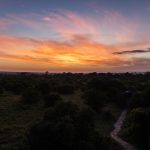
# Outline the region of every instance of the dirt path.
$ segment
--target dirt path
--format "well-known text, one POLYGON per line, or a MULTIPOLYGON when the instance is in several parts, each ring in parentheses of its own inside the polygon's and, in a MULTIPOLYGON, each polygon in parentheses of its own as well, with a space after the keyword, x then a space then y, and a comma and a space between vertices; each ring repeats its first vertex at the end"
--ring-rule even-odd
POLYGON ((124 121, 126 117, 127 112, 126 108, 121 114, 119 118, 115 124, 114 125, 114 129, 111 133, 110 136, 111 134, 112 139, 113 139, 120 145, 125 149, 123 150, 137 150, 134 146, 125 141, 118 136, 119 133, 122 127, 124 121))

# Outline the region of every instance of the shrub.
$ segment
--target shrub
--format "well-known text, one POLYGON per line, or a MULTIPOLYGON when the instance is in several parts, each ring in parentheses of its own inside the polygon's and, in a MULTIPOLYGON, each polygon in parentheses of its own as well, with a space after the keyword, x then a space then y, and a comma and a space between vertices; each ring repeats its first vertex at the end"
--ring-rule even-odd
POLYGON ((31 150, 48 150, 50 149, 55 150, 59 149, 72 150, 95 150, 100 149, 102 140, 98 133, 95 131, 93 126, 92 119, 92 114, 91 110, 87 110, 81 111, 77 108, 77 106, 71 103, 66 103, 62 102, 49 110, 46 114, 44 120, 39 123, 31 128, 29 136, 29 143, 31 150))
POLYGON ((138 108, 134 109, 130 112, 128 117, 127 120, 127 124, 126 124, 124 132, 125 134, 129 139, 131 141, 136 144, 142 149, 146 149, 148 147, 148 143, 150 130, 150 109, 149 109, 138 108))
POLYGON ((10 79, 8 80, 4 80, 3 83, 3 87, 7 90, 13 92, 15 94, 20 94, 25 88, 25 87, 24 83, 18 80, 14 79, 10 79))
POLYGON ((30 103, 28 104, 38 102, 41 98, 41 96, 39 92, 32 88, 30 88, 26 90, 22 93, 22 99, 24 103, 30 103))
POLYGON ((44 120, 49 121, 53 120, 54 121, 60 120, 59 119, 64 117, 67 116, 71 118, 75 118, 77 114, 78 110, 79 111, 77 106, 70 102, 62 102, 58 103, 55 107, 51 107, 47 112, 45 112, 44 120))
POLYGON ((57 87, 56 90, 58 93, 65 95, 73 94, 74 92, 74 87, 70 85, 61 85, 57 87))
POLYGON ((84 100, 85 98, 85 103, 90 106, 90 107, 96 111, 99 111, 101 107, 105 106, 104 105, 107 101, 107 97, 104 92, 102 92, 95 90, 88 90, 90 91, 86 91, 86 92, 83 96, 84 100))
POLYGON ((45 107, 55 106, 53 105, 57 104, 55 103, 62 100, 62 98, 57 94, 56 94, 52 93, 54 94, 49 94, 45 96, 44 95, 44 99, 45 107))
POLYGON ((145 92, 144 93, 144 102, 143 102, 146 107, 150 107, 150 88, 146 88, 145 92))
POLYGON ((102 112, 102 116, 104 120, 110 120, 114 119, 114 118, 110 110, 106 110, 102 112))
POLYGON ((47 80, 43 80, 39 82, 36 86, 37 90, 39 90, 39 92, 43 95, 49 94, 52 89, 52 87, 51 87, 49 82, 47 80))
POLYGON ((142 92, 138 92, 134 94, 131 100, 130 108, 132 108, 143 107, 144 97, 143 93, 142 92))
POLYGON ((110 78, 104 79, 106 78, 101 79, 97 78, 95 78, 91 79, 87 84, 87 87, 91 89, 95 89, 103 91, 107 91, 108 90, 112 87, 116 88, 119 92, 119 90, 124 90, 125 88, 124 84, 119 80, 117 79, 108 79, 110 78))
POLYGON ((115 103, 118 107, 123 108, 127 107, 128 103, 130 100, 131 99, 130 92, 128 94, 128 91, 123 91, 125 92, 118 92, 118 94, 116 98, 116 102, 115 103))
POLYGON ((4 90, 0 85, 0 95, 3 95, 4 91, 4 90))
POLYGON ((141 107, 146 108, 150 107, 150 96, 149 92, 150 92, 148 88, 147 90, 146 90, 143 92, 138 92, 134 94, 132 98, 131 105, 130 104, 131 108, 141 107))

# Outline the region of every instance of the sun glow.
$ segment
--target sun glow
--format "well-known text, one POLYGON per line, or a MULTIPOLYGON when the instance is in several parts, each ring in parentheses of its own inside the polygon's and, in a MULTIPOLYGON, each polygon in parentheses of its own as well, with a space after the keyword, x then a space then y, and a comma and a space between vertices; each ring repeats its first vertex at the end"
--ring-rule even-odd
POLYGON ((65 65, 75 64, 79 64, 81 62, 78 60, 79 59, 74 56, 68 55, 58 55, 54 57, 56 60, 61 62, 65 65))

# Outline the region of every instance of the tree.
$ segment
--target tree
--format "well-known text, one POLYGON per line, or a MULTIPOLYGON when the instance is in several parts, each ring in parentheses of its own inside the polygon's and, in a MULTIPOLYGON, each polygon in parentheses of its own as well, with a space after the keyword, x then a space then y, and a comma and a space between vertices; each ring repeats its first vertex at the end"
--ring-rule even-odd
POLYGON ((4 91, 5 90, 1 87, 3 86, 0 86, 0 95, 3 95, 4 91))
POLYGON ((30 104, 31 102, 31 104, 37 102, 41 99, 41 97, 40 93, 36 90, 32 88, 29 88, 23 92, 22 95, 22 99, 24 103, 30 104))
POLYGON ((45 108, 46 107, 54 106, 57 102, 62 100, 62 98, 57 94, 54 93, 46 95, 44 97, 45 108))
POLYGON ((143 92, 138 92, 133 95, 130 107, 133 108, 141 107, 146 108, 150 107, 150 96, 149 92, 150 94, 150 89, 149 88, 147 89, 143 92))
POLYGON ((144 150, 148 148, 149 144, 147 143, 149 143, 150 127, 150 109, 148 108, 136 108, 132 110, 129 114, 127 119, 127 123, 125 127, 125 134, 129 139, 131 141, 137 145, 142 149, 144 149, 144 150))
POLYGON ((85 103, 89 106, 96 111, 97 111, 101 110, 99 109, 102 108, 107 101, 107 97, 104 92, 101 92, 97 90, 89 90, 88 92, 87 90, 83 96, 84 100, 85 98, 85 103))
POLYGON ((39 92, 43 95, 49 94, 52 89, 52 88, 48 80, 41 80, 36 86, 37 90, 39 90, 39 92))
POLYGON ((100 136, 95 130, 93 126, 94 125, 92 119, 93 116, 91 110, 86 110, 80 111, 77 107, 77 106, 72 103, 69 102, 65 103, 63 102, 58 104, 54 107, 50 109, 49 110, 43 120, 39 123, 31 128, 29 136, 29 142, 31 150, 48 150, 50 149, 55 150, 59 149, 72 150, 95 150, 100 149, 102 140, 100 136))
POLYGON ((65 95, 73 94, 74 92, 74 87, 70 85, 61 85, 57 87, 56 90, 58 93, 65 95))

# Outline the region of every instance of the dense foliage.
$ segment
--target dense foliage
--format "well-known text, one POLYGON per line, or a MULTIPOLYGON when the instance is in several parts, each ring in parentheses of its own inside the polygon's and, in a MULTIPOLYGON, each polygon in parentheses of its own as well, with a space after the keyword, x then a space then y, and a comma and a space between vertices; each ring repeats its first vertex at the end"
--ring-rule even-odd
POLYGON ((43 99, 45 104, 45 107, 48 107, 53 106, 58 102, 62 100, 62 98, 60 97, 61 96, 55 93, 52 93, 50 94, 45 95, 43 99))
POLYGON ((2 88, 0 85, 0 94, 1 96, 4 92, 3 86, 2 88))
POLYGON ((41 97, 40 93, 32 88, 29 88, 23 92, 22 95, 22 101, 25 103, 29 103, 27 104, 38 102, 39 101, 41 97))
POLYGON ((126 73, 122 74, 102 73, 93 73, 85 74, 79 73, 75 74, 69 73, 55 74, 15 73, 10 74, 8 73, 0 73, 0 124, 0 139, 1 141, 0 150, 18 150, 22 149, 27 150, 47 150, 52 149, 81 150, 96 150, 100 149, 105 150, 122 150, 110 137, 110 132, 113 128, 113 125, 123 108, 129 108, 129 109, 123 131, 121 134, 126 140, 135 145, 141 150, 146 150, 150 149, 150 73, 140 74, 134 74, 126 73))
POLYGON ((98 133, 94 130, 93 116, 93 112, 92 111, 88 109, 80 111, 78 109, 74 104, 70 103, 60 103, 53 108, 49 110, 43 120, 38 124, 32 127, 30 133, 29 140, 31 148, 31 150, 47 150, 51 149, 55 150, 59 149, 72 150, 96 150, 101 148, 101 138, 98 133))

